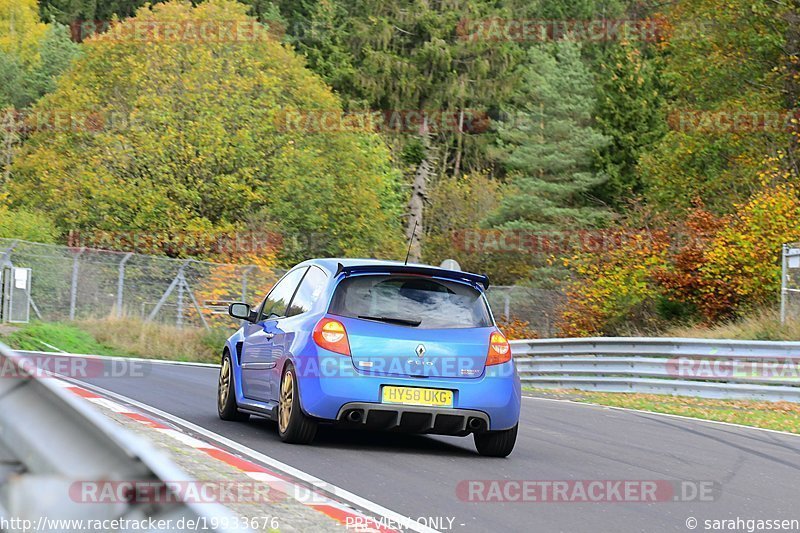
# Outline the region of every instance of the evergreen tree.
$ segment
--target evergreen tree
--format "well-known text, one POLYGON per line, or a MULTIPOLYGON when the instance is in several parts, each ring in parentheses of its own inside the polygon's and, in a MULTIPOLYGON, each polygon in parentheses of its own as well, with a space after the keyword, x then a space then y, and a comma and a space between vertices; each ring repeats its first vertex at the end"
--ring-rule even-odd
MULTIPOLYGON (((492 16, 512 17, 511 13, 480 0, 458 0, 447 4, 416 0, 389 2, 374 0, 322 0, 291 5, 282 2, 283 14, 294 33, 290 39, 299 51, 306 56, 310 68, 322 76, 342 97, 347 108, 398 112, 419 111, 447 117, 457 117, 459 122, 472 111, 481 112, 503 100, 512 86, 509 72, 518 46, 514 43, 465 38, 460 32, 464 20, 480 20, 492 16)), ((472 153, 471 139, 458 128, 426 129, 423 125, 417 133, 405 128, 393 139, 409 168, 405 169, 411 182, 406 237, 415 236, 410 258, 413 262, 421 259, 420 241, 424 233, 423 215, 429 182, 449 172, 455 174, 479 168, 482 162, 474 162, 464 155, 472 153)))
POLYGON ((650 147, 662 137, 666 129, 663 88, 659 82, 656 60, 646 57, 641 44, 628 41, 624 41, 606 48, 602 53, 596 83, 597 105, 596 113, 597 127, 610 138, 610 143, 598 151, 596 169, 608 176, 608 180, 599 186, 596 192, 599 198, 605 202, 616 207, 622 207, 631 196, 642 192, 641 181, 637 171, 637 164, 641 152, 650 147))
POLYGON ((581 60, 579 44, 568 41, 561 41, 551 45, 529 48, 526 63, 517 70, 520 87, 512 105, 506 108, 507 120, 499 126, 496 156, 511 176, 511 193, 505 197, 496 213, 489 219, 497 226, 533 229, 586 227, 601 224, 610 217, 608 211, 592 203, 588 192, 604 181, 605 177, 591 169, 594 153, 608 144, 608 139, 590 124, 595 103, 591 74, 581 60))

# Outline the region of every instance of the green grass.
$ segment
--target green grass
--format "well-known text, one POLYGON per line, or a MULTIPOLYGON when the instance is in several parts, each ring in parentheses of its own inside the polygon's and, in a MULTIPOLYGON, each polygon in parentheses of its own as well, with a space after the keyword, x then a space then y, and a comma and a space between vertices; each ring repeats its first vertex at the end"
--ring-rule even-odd
POLYGON ((225 339, 231 333, 226 330, 210 330, 188 327, 180 329, 162 324, 148 323, 135 319, 97 319, 67 323, 53 323, 35 322, 16 328, 5 327, 0 334, 0 341, 15 349, 39 351, 58 351, 46 345, 68 352, 82 354, 140 357, 154 359, 218 363, 225 339))
POLYGON ((40 351, 57 351, 47 345, 53 346, 63 351, 74 353, 100 355, 116 355, 120 356, 133 355, 122 350, 99 342, 90 333, 72 324, 58 323, 33 322, 7 334, 0 336, 0 340, 14 349, 40 351))
POLYGON ((607 393, 572 390, 526 389, 525 390, 535 396, 570 400, 616 407, 621 407, 739 424, 800 434, 800 404, 791 402, 776 402, 733 400, 722 400, 687 397, 631 393, 607 393))

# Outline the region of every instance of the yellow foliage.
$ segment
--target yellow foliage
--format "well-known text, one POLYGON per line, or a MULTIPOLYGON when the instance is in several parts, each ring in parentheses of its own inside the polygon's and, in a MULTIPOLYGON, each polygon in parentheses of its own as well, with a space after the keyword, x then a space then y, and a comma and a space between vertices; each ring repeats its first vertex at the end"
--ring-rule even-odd
POLYGON ((47 26, 39 20, 37 0, 0 0, 0 51, 10 54, 21 59, 24 63, 31 64, 39 63, 38 46, 45 33, 47 26))

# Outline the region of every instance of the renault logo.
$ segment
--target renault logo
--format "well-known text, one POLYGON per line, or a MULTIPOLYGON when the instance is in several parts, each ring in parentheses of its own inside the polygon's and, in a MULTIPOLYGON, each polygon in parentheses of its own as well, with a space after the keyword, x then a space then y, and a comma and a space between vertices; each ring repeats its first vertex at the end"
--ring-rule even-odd
POLYGON ((416 348, 415 351, 418 357, 423 357, 426 351, 426 349, 423 344, 419 344, 416 348))

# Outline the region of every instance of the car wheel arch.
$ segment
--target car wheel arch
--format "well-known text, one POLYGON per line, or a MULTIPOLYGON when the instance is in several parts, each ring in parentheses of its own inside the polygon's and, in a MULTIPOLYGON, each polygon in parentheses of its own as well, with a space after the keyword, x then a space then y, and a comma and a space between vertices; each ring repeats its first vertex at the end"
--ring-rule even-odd
POLYGON ((280 378, 278 385, 281 385, 287 369, 290 365, 294 369, 296 378, 296 383, 298 399, 298 403, 302 412, 307 416, 314 418, 313 415, 310 415, 303 404, 303 398, 301 390, 300 378, 297 374, 297 365, 293 357, 286 357, 281 365, 280 378))

